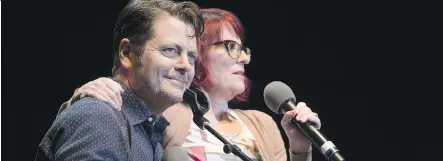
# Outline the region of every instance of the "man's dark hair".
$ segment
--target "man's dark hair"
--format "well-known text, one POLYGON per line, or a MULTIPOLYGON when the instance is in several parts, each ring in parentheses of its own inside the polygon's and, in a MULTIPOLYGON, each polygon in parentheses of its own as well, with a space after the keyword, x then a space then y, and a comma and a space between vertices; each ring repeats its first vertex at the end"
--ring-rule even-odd
POLYGON ((143 51, 143 47, 146 42, 152 38, 152 28, 154 20, 160 15, 167 12, 170 15, 178 18, 186 23, 191 25, 194 29, 194 35, 189 36, 196 37, 199 42, 204 26, 203 18, 199 10, 200 10, 197 4, 188 1, 182 2, 176 2, 168 0, 131 0, 123 9, 120 13, 114 29, 114 59, 112 71, 114 75, 116 70, 120 66, 119 57, 119 47, 120 41, 124 38, 130 39, 130 44, 135 50, 135 54, 141 54, 143 51))

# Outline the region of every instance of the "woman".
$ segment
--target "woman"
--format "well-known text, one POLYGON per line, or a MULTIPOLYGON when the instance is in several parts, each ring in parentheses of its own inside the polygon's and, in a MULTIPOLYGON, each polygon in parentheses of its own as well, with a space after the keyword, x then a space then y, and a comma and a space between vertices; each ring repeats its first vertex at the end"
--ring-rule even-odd
MULTIPOLYGON (((232 143, 237 145, 246 154, 254 160, 287 161, 286 150, 290 150, 290 160, 311 160, 311 144, 308 140, 296 127, 291 124, 290 119, 294 117, 301 122, 309 121, 320 127, 321 123, 316 114, 304 103, 299 102, 295 110, 286 112, 282 119, 281 124, 289 140, 289 149, 285 148, 283 140, 276 124, 270 116, 257 110, 234 110, 227 107, 230 100, 246 101, 249 91, 248 80, 244 74, 244 66, 250 62, 251 53, 249 49, 242 45, 244 37, 242 24, 234 14, 220 9, 201 9, 204 18, 205 28, 199 48, 200 54, 196 67, 196 76, 193 84, 202 88, 207 96, 210 105, 209 110, 204 116, 214 128, 232 143)), ((223 152, 223 144, 207 131, 199 128, 192 120, 192 113, 189 107, 181 103, 171 107, 162 114, 171 122, 166 131, 163 143, 164 147, 179 146, 185 147, 195 160, 241 160, 232 154, 228 155, 223 152)), ((61 107, 63 108, 70 104, 77 99, 88 95, 105 101, 117 108, 121 108, 121 88, 118 84, 107 78, 100 78, 84 85, 76 91, 73 97, 61 107)))

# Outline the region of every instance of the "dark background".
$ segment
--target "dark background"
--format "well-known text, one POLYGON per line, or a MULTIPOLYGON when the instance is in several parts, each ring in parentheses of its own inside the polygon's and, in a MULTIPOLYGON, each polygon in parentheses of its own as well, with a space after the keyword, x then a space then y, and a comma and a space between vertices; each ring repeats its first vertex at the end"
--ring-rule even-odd
MULTIPOLYGON (((246 73, 253 83, 249 106, 240 108, 254 108, 269 114, 279 123, 282 116, 274 114, 265 106, 262 95, 263 89, 269 82, 276 80, 283 81, 293 89, 298 100, 306 102, 314 111, 318 112, 322 121, 322 132, 332 140, 347 160, 370 161, 413 161, 442 160, 441 134, 437 134, 440 126, 438 114, 441 103, 433 104, 439 97, 438 78, 441 73, 437 56, 441 55, 442 38, 441 34, 442 2, 423 4, 404 2, 334 2, 283 1, 279 0, 263 1, 251 1, 229 0, 217 1, 195 1, 203 8, 219 8, 231 11, 239 17, 246 29, 246 43, 253 51, 252 63, 247 67, 246 73)), ((37 146, 55 118, 59 106, 73 94, 74 90, 89 81, 111 74, 112 60, 112 45, 113 27, 119 12, 128 1, 112 1, 106 0, 84 1, 3 1, 2 10, 2 101, 2 160, 33 160, 37 146)), ((314 149, 314 160, 325 160, 318 151, 314 149)))

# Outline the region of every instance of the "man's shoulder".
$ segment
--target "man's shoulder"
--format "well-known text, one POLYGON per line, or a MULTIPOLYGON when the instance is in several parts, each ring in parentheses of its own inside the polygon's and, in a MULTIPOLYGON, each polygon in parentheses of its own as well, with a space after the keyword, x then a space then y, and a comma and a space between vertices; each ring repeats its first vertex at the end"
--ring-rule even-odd
POLYGON ((105 131, 115 131, 108 135, 113 135, 119 131, 124 126, 126 126, 124 116, 118 111, 111 106, 104 102, 94 98, 86 98, 86 97, 79 100, 73 104, 68 108, 61 113, 55 120, 51 129, 57 131, 61 131, 68 136, 73 135, 77 131, 84 133, 94 134, 99 134, 105 131))
POLYGON ((110 114, 115 113, 116 110, 110 105, 107 103, 98 99, 89 97, 84 97, 74 103, 68 108, 65 110, 67 114, 68 113, 86 113, 97 114, 95 113, 104 114, 110 114))
MULTIPOLYGON (((59 160, 79 160, 73 158, 86 156, 91 157, 100 156, 99 152, 112 154, 104 156, 102 157, 119 157, 124 156, 125 148, 125 141, 128 135, 122 114, 110 105, 104 102, 94 98, 82 98, 67 108, 58 116, 49 130, 44 137, 39 146, 39 157, 64 158, 59 160)), ((96 160, 97 158, 92 159, 96 160)))
POLYGON ((68 108, 63 111, 57 118, 57 120, 61 121, 72 120, 79 121, 83 120, 96 119, 103 119, 107 120, 117 118, 117 115, 118 111, 106 102, 97 99, 95 98, 85 97, 77 101, 68 108))

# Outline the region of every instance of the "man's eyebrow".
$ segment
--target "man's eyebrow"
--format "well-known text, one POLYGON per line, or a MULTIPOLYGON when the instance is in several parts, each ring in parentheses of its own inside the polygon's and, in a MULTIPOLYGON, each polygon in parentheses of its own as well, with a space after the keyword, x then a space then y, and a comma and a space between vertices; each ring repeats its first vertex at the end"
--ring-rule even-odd
POLYGON ((182 51, 183 47, 177 43, 168 41, 168 42, 163 43, 158 46, 167 47, 172 47, 176 48, 180 51, 182 51))

